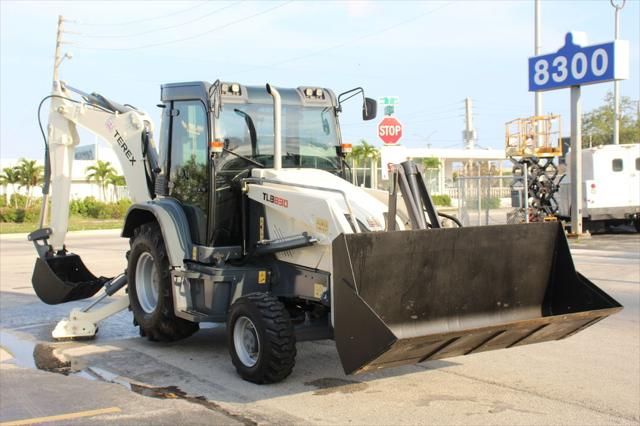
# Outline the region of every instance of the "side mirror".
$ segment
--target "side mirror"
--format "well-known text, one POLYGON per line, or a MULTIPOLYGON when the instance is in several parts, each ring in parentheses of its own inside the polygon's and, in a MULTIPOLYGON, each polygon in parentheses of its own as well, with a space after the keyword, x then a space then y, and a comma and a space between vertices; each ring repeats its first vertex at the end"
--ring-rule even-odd
POLYGON ((362 114, 362 118, 366 121, 371 120, 375 118, 377 114, 377 103, 375 99, 365 97, 363 105, 362 114))

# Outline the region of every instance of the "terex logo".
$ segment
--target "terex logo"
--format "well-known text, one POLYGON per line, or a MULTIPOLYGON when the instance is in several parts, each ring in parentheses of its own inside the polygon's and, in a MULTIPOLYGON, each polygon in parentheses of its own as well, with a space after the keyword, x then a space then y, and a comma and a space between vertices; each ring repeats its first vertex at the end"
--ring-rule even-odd
POLYGON ((263 199, 266 201, 279 206, 286 208, 288 208, 288 200, 286 199, 269 194, 263 192, 263 199))
POLYGON ((114 136, 113 136, 119 146, 120 146, 126 157, 130 162, 133 165, 136 161, 133 154, 120 134, 116 128, 115 132, 114 136))

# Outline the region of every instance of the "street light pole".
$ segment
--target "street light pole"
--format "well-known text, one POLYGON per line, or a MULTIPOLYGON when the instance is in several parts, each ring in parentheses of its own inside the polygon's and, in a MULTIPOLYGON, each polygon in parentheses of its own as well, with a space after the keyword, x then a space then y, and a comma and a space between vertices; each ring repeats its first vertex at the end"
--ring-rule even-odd
MULTIPOLYGON (((620 112, 620 100, 619 81, 615 79, 614 84, 614 107, 613 140, 613 144, 619 144, 619 140, 620 112)), ((610 0, 611 5, 615 8, 615 40, 618 40, 620 36, 620 12, 624 6, 627 0, 622 0, 621 4, 613 0, 610 0)))
MULTIPOLYGON (((541 53, 541 7, 540 0, 535 0, 535 13, 534 36, 535 43, 534 46, 534 56, 539 56, 541 53)), ((542 102, 542 94, 540 91, 536 91, 534 97, 535 95, 535 116, 540 117, 542 114, 543 107, 542 102)))

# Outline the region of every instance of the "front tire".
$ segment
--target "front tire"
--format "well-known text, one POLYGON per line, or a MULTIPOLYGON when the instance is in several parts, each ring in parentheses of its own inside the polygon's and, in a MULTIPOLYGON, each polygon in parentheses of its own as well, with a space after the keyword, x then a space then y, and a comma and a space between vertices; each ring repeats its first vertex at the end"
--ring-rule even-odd
POLYGON ((134 317, 134 324, 140 326, 140 335, 145 336, 152 341, 162 341, 167 342, 174 341, 188 337, 199 329, 198 324, 176 317, 174 311, 168 259, 161 232, 157 224, 144 224, 135 229, 128 258, 128 266, 127 270, 130 307, 134 317))
POLYGON ((288 312, 283 304, 276 298, 265 293, 252 293, 236 300, 231 307, 227 328, 229 351, 234 365, 239 375, 245 380, 259 384, 275 383, 283 380, 290 374, 295 364, 296 351, 294 330, 288 312))

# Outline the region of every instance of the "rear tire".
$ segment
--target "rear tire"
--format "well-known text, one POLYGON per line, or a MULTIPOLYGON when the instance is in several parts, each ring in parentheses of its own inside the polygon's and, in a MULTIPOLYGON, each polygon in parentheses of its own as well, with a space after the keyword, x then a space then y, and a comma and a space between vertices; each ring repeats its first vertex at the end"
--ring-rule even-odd
POLYGON ((130 308, 134 317, 134 325, 140 326, 140 335, 145 336, 152 341, 162 341, 167 342, 174 341, 188 337, 199 329, 199 324, 175 317, 174 310, 168 259, 161 232, 157 224, 148 223, 136 228, 131 243, 131 248, 128 258, 128 266, 127 271, 130 308))
POLYGON ((276 298, 265 293, 252 293, 236 300, 231 307, 227 326, 228 344, 232 361, 239 375, 245 380, 259 384, 263 384, 279 382, 289 376, 295 364, 296 351, 294 330, 289 314, 284 305, 276 298))

